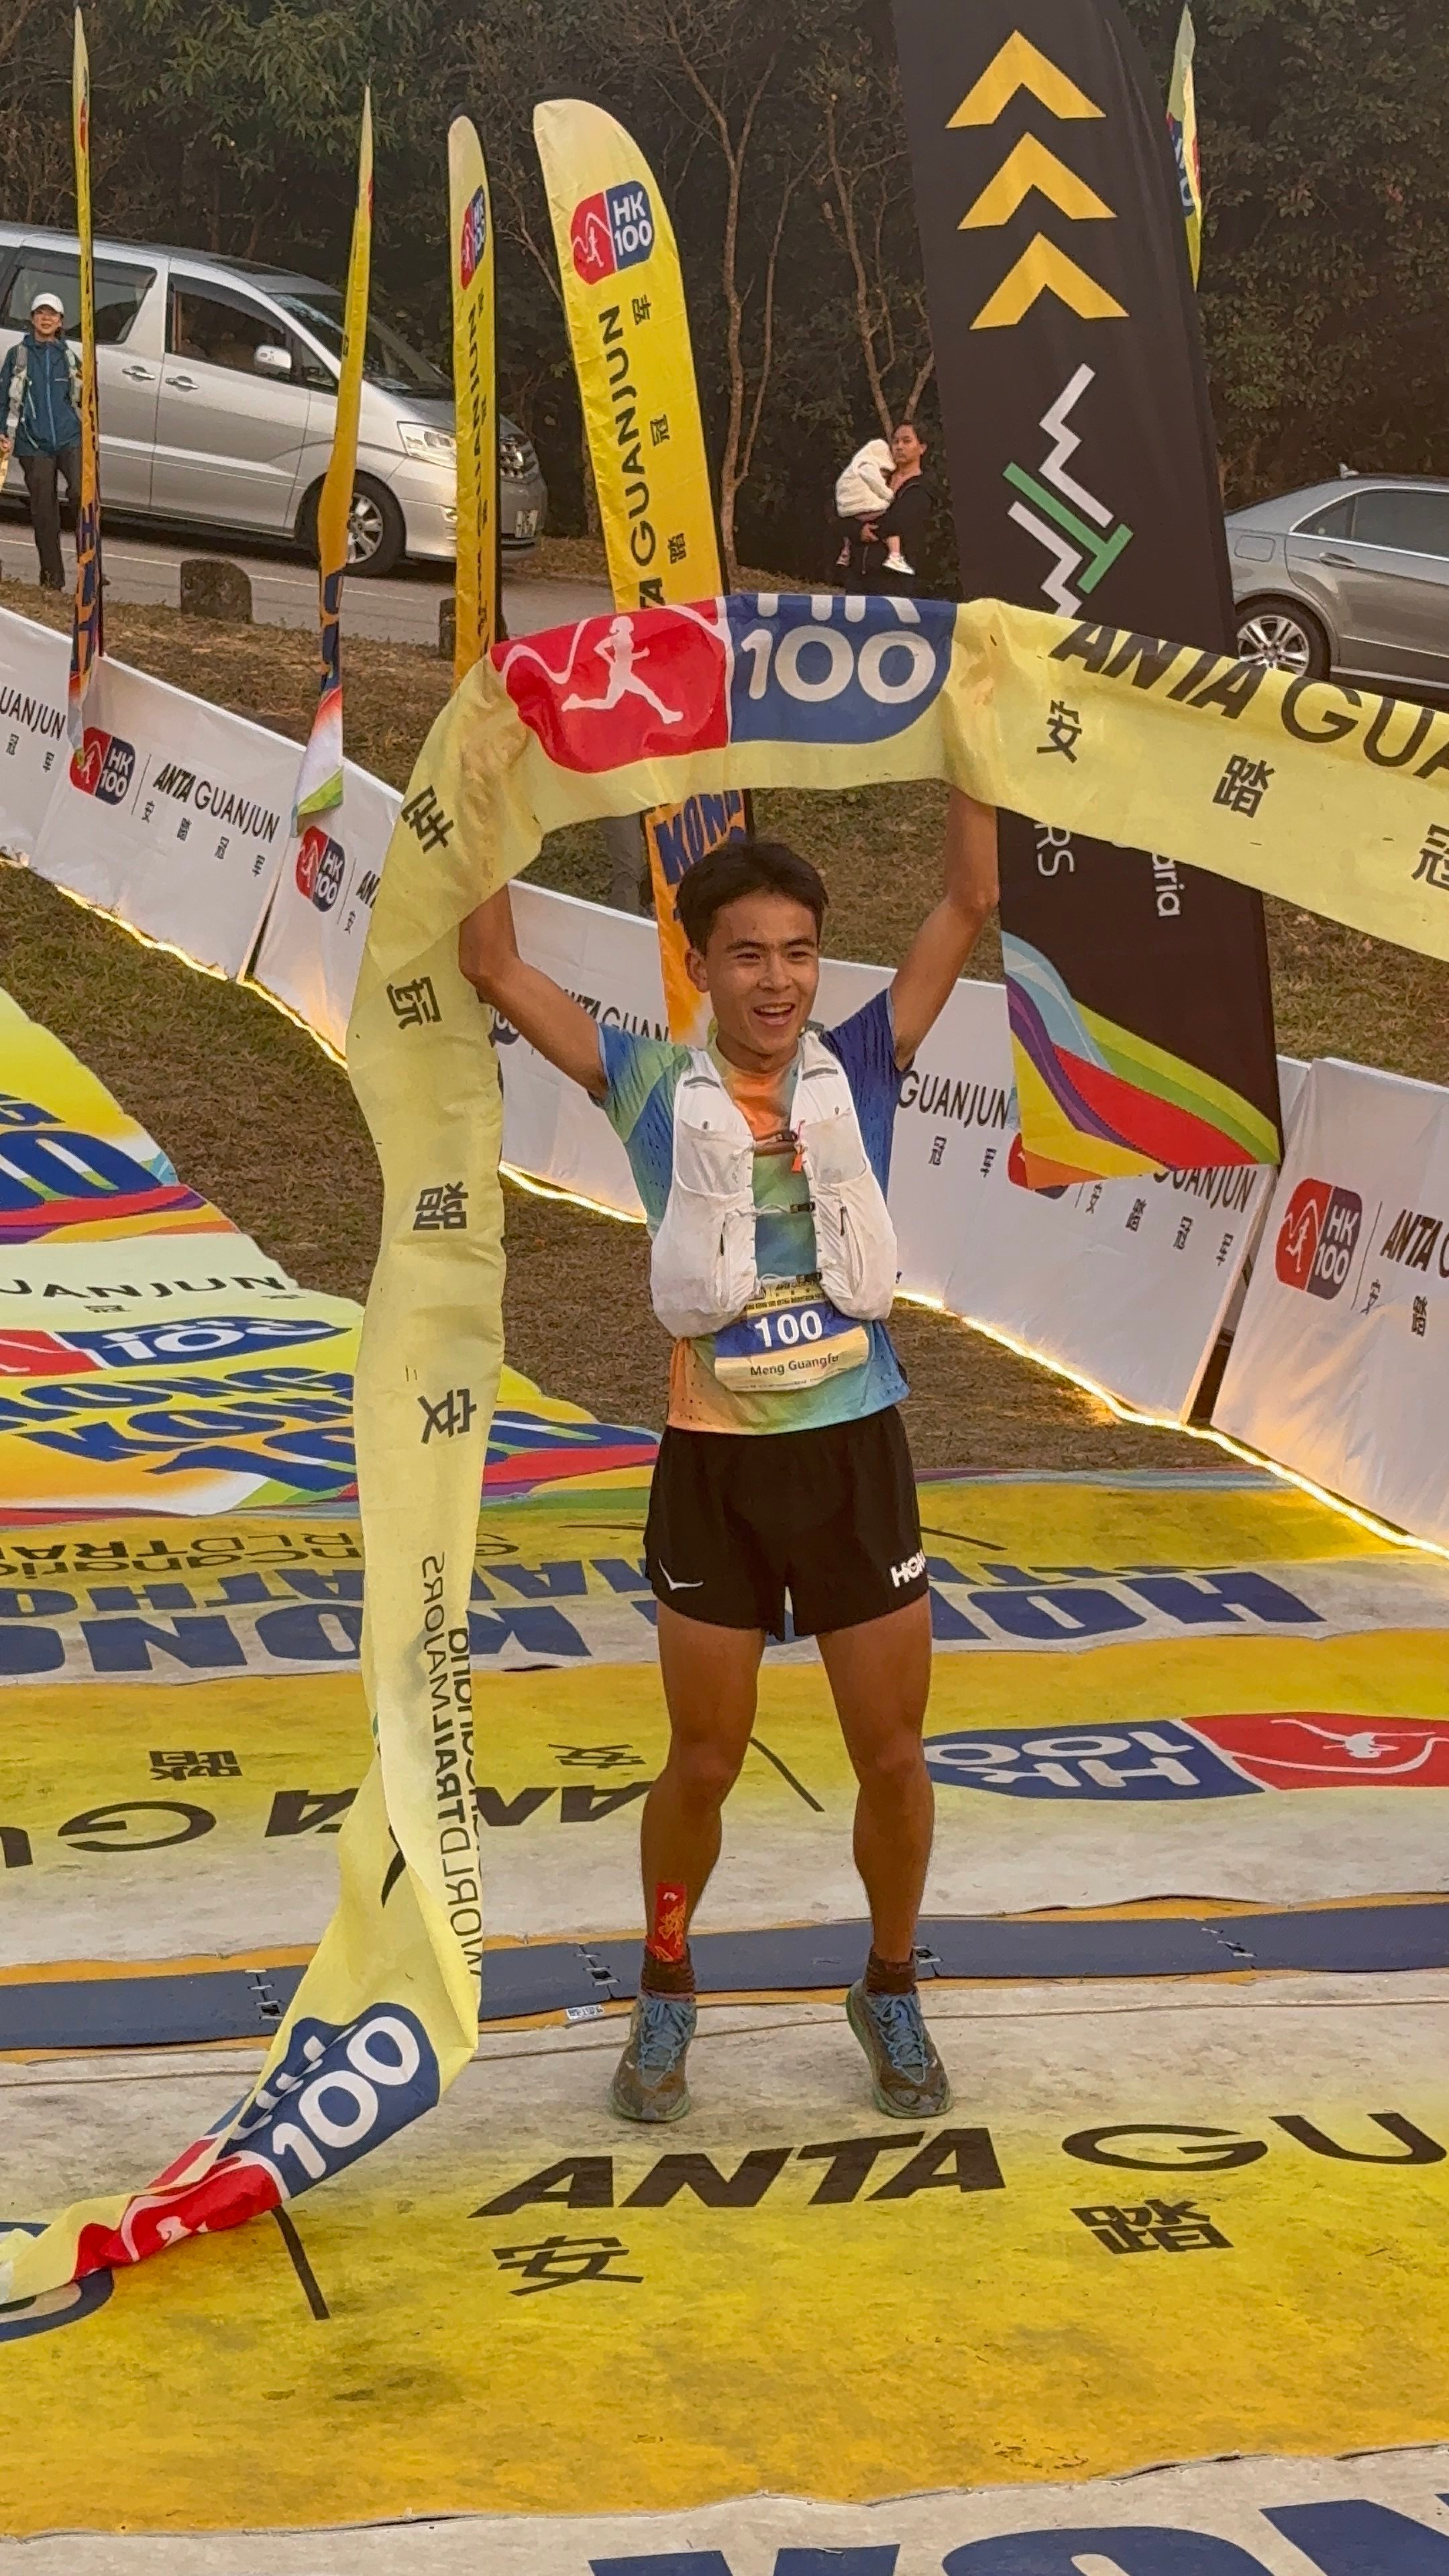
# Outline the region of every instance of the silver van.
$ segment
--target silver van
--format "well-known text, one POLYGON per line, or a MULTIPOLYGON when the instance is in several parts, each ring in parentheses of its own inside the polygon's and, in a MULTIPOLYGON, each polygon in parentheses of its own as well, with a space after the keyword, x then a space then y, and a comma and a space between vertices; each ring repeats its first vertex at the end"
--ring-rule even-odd
MULTIPOLYGON (((344 313, 341 293, 301 273, 175 248, 98 241, 94 247, 102 501, 116 511, 313 543, 317 506, 333 433, 344 313)), ((386 325, 373 320, 368 335, 348 561, 355 573, 384 574, 406 556, 446 561, 455 553, 456 483, 453 397, 449 380, 386 325)), ((0 358, 27 327, 32 299, 44 288, 62 297, 68 334, 79 330, 78 237, 39 228, 0 224, 0 358)), ((500 421, 501 535, 505 553, 527 550, 544 527, 547 495, 533 447, 511 423, 500 421)), ((18 466, 12 461, 6 489, 23 490, 18 466)))

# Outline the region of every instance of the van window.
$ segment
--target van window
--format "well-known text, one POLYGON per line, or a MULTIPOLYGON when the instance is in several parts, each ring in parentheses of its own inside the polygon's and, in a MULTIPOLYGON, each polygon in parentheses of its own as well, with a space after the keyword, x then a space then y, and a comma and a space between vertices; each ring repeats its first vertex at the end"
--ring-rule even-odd
MULTIPOLYGON (((433 362, 414 349, 386 325, 370 316, 366 335, 363 372, 368 382, 395 394, 451 396, 452 385, 433 362)), ((320 286, 301 292, 290 289, 278 291, 277 302, 340 360, 344 333, 344 299, 338 291, 320 286)))
POLYGON ((284 325, 250 301, 213 282, 193 280, 173 272, 167 302, 167 353, 175 356, 248 373, 254 372, 255 351, 262 345, 286 346, 289 338, 284 325))
POLYGON ((1360 542, 1443 558, 1449 556, 1449 489, 1442 493, 1423 488, 1377 489, 1359 494, 1354 534, 1360 542))
MULTIPOLYGON (((20 330, 28 326, 33 298, 44 289, 59 295, 65 307, 65 329, 70 336, 78 335, 80 323, 79 254, 39 245, 27 245, 21 250, 17 266, 10 281, 0 322, 20 330)), ((96 337, 98 345, 122 345, 155 278, 156 270, 107 259, 95 260, 96 337)))

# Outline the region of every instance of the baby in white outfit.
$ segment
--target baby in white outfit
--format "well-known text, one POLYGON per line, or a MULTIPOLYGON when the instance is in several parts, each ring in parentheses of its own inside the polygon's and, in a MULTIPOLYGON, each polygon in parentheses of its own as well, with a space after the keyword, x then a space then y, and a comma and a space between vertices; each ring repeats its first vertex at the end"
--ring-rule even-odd
MULTIPOLYGON (((860 523, 880 517, 892 499, 891 478, 895 466, 891 450, 884 438, 876 438, 861 446, 838 477, 835 489, 836 510, 840 521, 860 523)), ((901 552, 899 537, 887 535, 886 570, 909 577, 913 571, 901 552)), ((842 569, 849 563, 849 531, 836 564, 842 569)))

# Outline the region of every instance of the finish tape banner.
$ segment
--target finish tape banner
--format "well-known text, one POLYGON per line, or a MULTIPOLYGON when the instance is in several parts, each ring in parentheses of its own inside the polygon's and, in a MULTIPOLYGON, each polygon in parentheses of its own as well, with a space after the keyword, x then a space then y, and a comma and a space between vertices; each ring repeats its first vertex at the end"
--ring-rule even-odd
MULTIPOLYGON (((544 176, 615 606, 620 610, 683 603, 719 591, 722 575, 681 264, 673 228, 655 175, 631 136, 605 111, 587 102, 560 99, 536 107, 533 128, 544 176)), ((745 798, 737 795, 687 798, 643 815, 669 1033, 685 1043, 703 1044, 711 1015, 686 972, 687 944, 675 912, 675 890, 687 866, 748 828, 745 798)))
POLYGON ((20 2299, 275 2206, 347 2166, 433 2105, 474 2053, 483 1949, 468 1620, 480 1484, 502 1358, 501 1094, 489 1020, 456 963, 460 920, 535 857, 545 830, 593 816, 747 786, 862 785, 922 775, 950 776, 986 802, 1023 808, 1053 706, 1071 691, 1082 725, 1065 823, 1257 882, 1433 954, 1449 955, 1449 919, 1422 856, 1449 797, 1449 716, 1385 707, 1383 724, 1419 727, 1413 771, 1376 768, 1350 719, 1328 729, 1307 719, 1337 697, 1211 655, 985 603, 955 610, 934 602, 742 597, 685 610, 649 609, 502 646, 473 669, 430 731, 389 848, 349 1033, 348 1068, 380 1155, 385 1211, 356 1374, 357 1465, 368 1582, 362 1664, 378 1752, 340 1836, 341 1904, 252 2090, 146 2191, 76 2205, 39 2236, 0 2240, 0 2299, 20 2299), (1243 763, 1268 775, 1249 812, 1214 792, 1243 763), (443 1196, 462 1223, 434 1223, 443 1196))
MULTIPOLYGON (((1116 0, 896 1, 897 38, 964 590, 1230 646, 1232 607, 1213 434, 1177 175, 1158 89, 1116 0)), ((1073 692, 1058 692, 1001 833, 1001 914, 1027 1178, 1033 1187, 1151 1170, 1278 1160, 1279 1106, 1262 909, 1246 885, 1186 879, 1148 853, 1184 855, 1172 834, 1123 847, 1074 820, 1064 784, 1082 757, 1073 692)), ((1257 789, 1233 775, 1219 792, 1230 809, 1257 789)))
MULTIPOLYGON (((228 1218, 183 1182, 160 1147, 60 1040, 26 1015, 12 997, 0 990, 0 1336, 11 1322, 13 1306, 44 1293, 34 1254, 17 1259, 19 1248, 43 1242, 73 1244, 138 1235, 235 1234, 228 1218)), ((85 1267, 96 1268, 95 1256, 87 1255, 85 1267)), ((11 1374, 0 1358, 0 1378, 11 1374)))

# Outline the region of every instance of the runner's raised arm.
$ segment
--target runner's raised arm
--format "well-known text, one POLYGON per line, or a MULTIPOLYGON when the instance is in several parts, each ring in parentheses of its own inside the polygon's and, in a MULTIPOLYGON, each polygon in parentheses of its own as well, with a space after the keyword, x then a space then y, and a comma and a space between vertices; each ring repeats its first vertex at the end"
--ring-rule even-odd
POLYGON ((523 960, 518 951, 509 890, 506 886, 464 920, 459 933, 459 968, 474 989, 558 1069, 599 1099, 607 1088, 596 1023, 585 1009, 552 979, 523 960))
POLYGON ((947 814, 943 895, 921 925, 892 983, 891 998, 897 1063, 908 1065, 945 1005, 998 898, 996 811, 953 787, 947 814))

